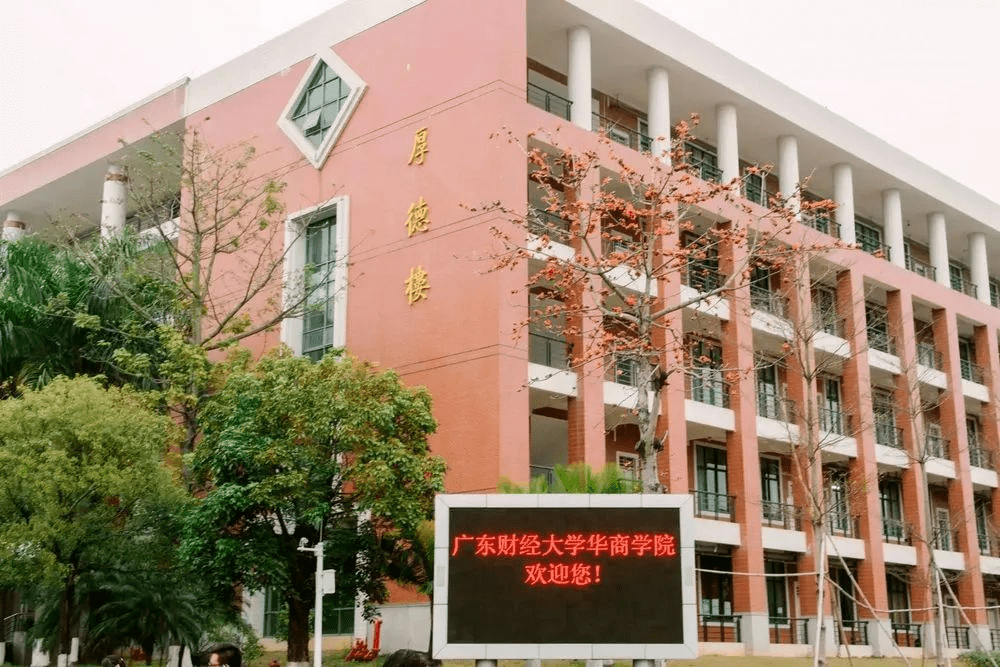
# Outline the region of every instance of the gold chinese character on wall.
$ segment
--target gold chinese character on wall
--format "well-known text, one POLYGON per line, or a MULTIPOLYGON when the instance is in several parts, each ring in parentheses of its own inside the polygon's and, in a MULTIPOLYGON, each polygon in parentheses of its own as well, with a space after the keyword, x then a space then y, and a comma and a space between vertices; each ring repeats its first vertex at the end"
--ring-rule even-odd
POLYGON ((420 300, 427 298, 427 294, 430 288, 427 272, 420 266, 411 268, 410 274, 405 283, 405 292, 409 305, 411 305, 420 300))
POLYGON ((412 151, 408 163, 410 165, 422 165, 429 149, 427 140, 428 128, 424 127, 416 131, 412 151))
POLYGON ((429 206, 422 196, 418 200, 418 201, 410 205, 407 216, 406 224, 408 236, 413 236, 415 233, 427 231, 429 224, 429 206))

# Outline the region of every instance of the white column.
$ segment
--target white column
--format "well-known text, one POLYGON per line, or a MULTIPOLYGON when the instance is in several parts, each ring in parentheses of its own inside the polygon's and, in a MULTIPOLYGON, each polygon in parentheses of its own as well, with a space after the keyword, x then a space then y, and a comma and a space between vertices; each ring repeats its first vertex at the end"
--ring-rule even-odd
POLYGON ((942 213, 935 212, 927 215, 930 263, 935 273, 935 281, 942 285, 950 287, 949 265, 949 257, 947 243, 947 237, 945 217, 942 213))
POLYGON ((970 275, 972 283, 976 285, 977 297, 980 301, 990 304, 988 259, 986 243, 986 237, 984 232, 975 232, 968 235, 968 243, 970 266, 970 275))
POLYGON ((903 268, 905 264, 903 221, 900 190, 896 189, 887 189, 882 192, 882 198, 884 233, 884 241, 889 249, 889 261, 903 268))
POLYGON ((590 32, 586 26, 576 26, 567 30, 568 38, 568 90, 571 103, 570 119, 572 123, 587 130, 592 130, 592 101, 591 47, 590 32))
POLYGON ((837 205, 834 215, 835 220, 839 227, 841 240, 848 244, 856 243, 854 202, 853 197, 853 178, 851 165, 844 163, 840 163, 833 166, 834 201, 837 205))
POLYGON ((2 235, 2 240, 10 242, 16 241, 26 235, 26 228, 25 224, 19 215, 12 212, 8 212, 3 226, 2 235))
POLYGON ((729 102, 716 106, 717 119, 718 155, 718 165, 721 171, 721 178, 723 183, 728 183, 739 177, 739 155, 737 129, 737 118, 735 106, 729 102))
POLYGON ((101 235, 104 240, 119 235, 124 231, 127 207, 127 177, 124 167, 117 165, 110 165, 105 178, 101 211, 101 235))
POLYGON ((660 67, 653 67, 648 70, 648 128, 652 142, 651 152, 655 157, 660 158, 669 165, 671 158, 670 154, 671 146, 671 119, 670 112, 669 79, 667 69, 660 67))
POLYGON ((785 198, 788 208, 794 212, 797 218, 799 217, 800 202, 799 183, 799 167, 796 137, 791 135, 779 136, 777 143, 778 153, 778 170, 779 188, 781 195, 785 198))

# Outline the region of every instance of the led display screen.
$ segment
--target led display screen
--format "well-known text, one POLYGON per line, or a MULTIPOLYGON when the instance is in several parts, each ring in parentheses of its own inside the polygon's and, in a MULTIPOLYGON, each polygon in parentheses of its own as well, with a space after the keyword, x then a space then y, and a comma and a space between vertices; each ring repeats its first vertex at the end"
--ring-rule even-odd
POLYGON ((449 512, 448 561, 447 642, 451 644, 683 644, 680 513, 676 507, 450 507, 449 512))

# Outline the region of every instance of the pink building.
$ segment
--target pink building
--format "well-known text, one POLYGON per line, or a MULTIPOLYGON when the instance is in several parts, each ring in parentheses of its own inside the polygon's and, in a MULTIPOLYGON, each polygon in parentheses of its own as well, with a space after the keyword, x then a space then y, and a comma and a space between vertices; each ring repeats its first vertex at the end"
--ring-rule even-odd
MULTIPOLYGON (((776 164, 772 174, 745 177, 744 197, 766 207, 768 190, 788 192, 809 173, 808 195, 837 202, 835 216, 802 219, 817 234, 860 246, 824 258, 805 287, 823 329, 812 347, 832 371, 808 383, 779 362, 789 288, 778 278, 756 280, 747 312, 723 302, 677 319, 681 336, 700 335, 702 364, 685 385, 668 392, 662 410, 669 438, 660 469, 671 492, 696 493, 700 635, 703 652, 806 655, 816 630, 817 602, 808 577, 786 576, 814 571, 811 530, 795 509, 806 502, 794 480, 792 452, 801 427, 822 434, 831 569, 836 583, 822 613, 831 619, 830 648, 849 643, 851 655, 921 655, 932 642, 931 557, 946 574, 955 595, 945 592, 946 641, 953 650, 1000 644, 1000 546, 997 459, 1000 388, 1000 259, 987 249, 1000 241, 1000 206, 934 171, 632 0, 350 0, 339 7, 197 79, 182 81, 0 175, 0 214, 7 214, 5 236, 46 231, 50 214, 79 213, 112 232, 130 221, 119 166, 127 155, 121 144, 149 145, 152 132, 196 130, 213 146, 250 140, 265 157, 256 163, 261 170, 303 159, 286 180, 290 271, 316 259, 338 264, 324 317, 293 321, 253 342, 259 351, 283 341, 306 355, 340 345, 429 389, 440 426, 432 447, 450 463, 446 487, 453 493, 490 491, 502 476, 523 482, 557 464, 578 461, 634 469, 634 430, 616 425, 636 394, 628 373, 604 375, 567 370, 565 343, 536 333, 514 340, 512 330, 527 314, 526 271, 487 272, 494 241, 488 230, 503 218, 477 207, 489 202, 532 206, 525 154, 496 133, 505 128, 527 143, 530 131, 558 129, 561 145, 602 150, 596 130, 604 130, 636 164, 675 123, 698 111, 703 120, 690 151, 700 179, 719 181, 744 176, 749 165, 776 164), (758 371, 729 383, 723 372, 724 359, 758 371), (820 422, 809 427, 794 407, 815 400, 820 422)), ((384 611, 386 646, 426 646, 427 604, 400 597, 384 611)), ((668 298, 679 299, 706 286, 690 279, 668 298)), ((264 605, 255 604, 249 614, 266 631, 264 605)))

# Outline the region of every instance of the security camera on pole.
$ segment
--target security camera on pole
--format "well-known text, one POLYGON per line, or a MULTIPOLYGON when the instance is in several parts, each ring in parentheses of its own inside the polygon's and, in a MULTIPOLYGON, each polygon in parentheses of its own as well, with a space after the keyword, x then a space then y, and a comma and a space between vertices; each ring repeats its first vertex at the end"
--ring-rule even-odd
POLYGON ((331 594, 335 592, 335 570, 323 570, 324 560, 324 544, 321 540, 312 547, 308 547, 308 539, 303 537, 299 542, 298 551, 313 552, 316 557, 314 616, 314 667, 322 667, 322 607, 324 594, 331 594))

